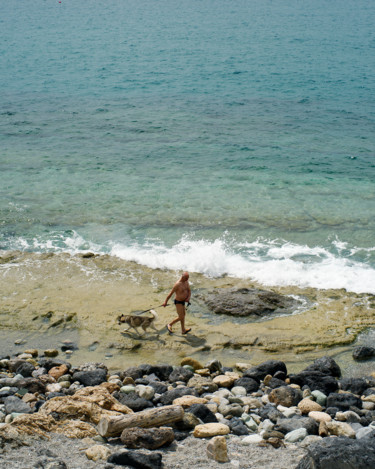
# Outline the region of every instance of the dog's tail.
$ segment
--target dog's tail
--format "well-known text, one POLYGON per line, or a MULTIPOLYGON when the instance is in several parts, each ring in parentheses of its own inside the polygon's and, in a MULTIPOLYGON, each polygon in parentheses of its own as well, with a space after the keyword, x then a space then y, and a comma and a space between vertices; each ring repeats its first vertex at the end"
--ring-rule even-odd
POLYGON ((158 317, 158 316, 155 310, 151 309, 149 311, 151 315, 155 318, 153 319, 157 319, 158 317))

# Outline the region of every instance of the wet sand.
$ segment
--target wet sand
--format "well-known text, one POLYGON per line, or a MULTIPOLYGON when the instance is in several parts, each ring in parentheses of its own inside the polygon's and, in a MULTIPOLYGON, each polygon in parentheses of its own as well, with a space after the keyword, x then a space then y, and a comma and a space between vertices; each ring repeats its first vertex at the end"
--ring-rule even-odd
POLYGON ((185 356, 192 356, 204 362, 217 357, 225 365, 230 366, 237 362, 255 364, 270 358, 277 358, 286 361, 289 371, 297 371, 316 358, 325 354, 333 356, 344 369, 351 370, 351 374, 362 373, 359 365, 354 366, 351 357, 353 346, 375 327, 375 295, 349 293, 344 290, 319 290, 310 288, 284 287, 267 288, 278 293, 297 296, 303 301, 303 307, 290 314, 255 322, 249 319, 238 319, 210 314, 197 299, 198 293, 208 289, 230 287, 266 288, 260 285, 228 277, 213 279, 191 272, 192 304, 187 313, 187 326, 193 329, 186 337, 180 334, 177 323, 173 336, 168 334, 165 326, 175 315, 174 305, 158 308, 157 333, 151 330, 142 337, 133 332, 124 332, 124 326, 117 324, 116 318, 120 313, 128 314, 161 305, 180 273, 152 269, 106 255, 84 258, 80 255, 58 254, 38 254, 14 252, 3 254, 0 258, 0 356, 15 353, 25 348, 59 348, 64 340, 73 340, 79 347, 69 358, 70 363, 77 364, 87 361, 105 362, 110 369, 124 368, 133 364, 163 362, 177 364, 185 356))

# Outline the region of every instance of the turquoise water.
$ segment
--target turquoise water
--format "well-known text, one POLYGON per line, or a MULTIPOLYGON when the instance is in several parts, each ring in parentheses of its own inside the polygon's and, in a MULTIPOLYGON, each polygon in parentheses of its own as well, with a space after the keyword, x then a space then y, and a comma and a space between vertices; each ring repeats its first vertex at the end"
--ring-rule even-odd
POLYGON ((276 0, 235 1, 119 1, 21 1, 0 3, 0 144, 0 250, 61 251, 75 252, 85 250, 109 253, 154 268, 186 269, 212 276, 228 274, 269 284, 341 288, 375 293, 375 32, 375 5, 371 2, 349 0, 305 2, 276 0))

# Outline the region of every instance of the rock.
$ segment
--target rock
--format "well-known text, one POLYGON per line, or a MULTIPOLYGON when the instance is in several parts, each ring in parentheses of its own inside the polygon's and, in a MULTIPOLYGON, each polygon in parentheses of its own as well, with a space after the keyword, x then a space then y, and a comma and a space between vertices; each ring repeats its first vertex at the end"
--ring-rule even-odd
POLYGON ((235 364, 235 366, 239 371, 243 372, 252 367, 251 366, 251 365, 252 364, 239 362, 235 364))
POLYGON ((213 383, 220 387, 230 388, 236 380, 236 378, 232 376, 223 375, 219 375, 213 378, 213 383))
POLYGON ((247 393, 246 389, 242 386, 234 386, 231 391, 234 396, 239 397, 245 397, 247 393))
POLYGON ((259 409, 259 414, 262 420, 269 419, 273 422, 275 423, 279 418, 283 418, 284 417, 282 413, 276 409, 273 405, 269 404, 266 404, 265 406, 259 409))
POLYGON ((219 360, 215 359, 207 363, 204 368, 205 368, 209 369, 210 373, 214 373, 217 372, 221 373, 223 368, 221 363, 219 360))
POLYGON ((333 376, 325 374, 319 371, 315 371, 303 371, 297 374, 290 374, 289 377, 290 383, 294 384, 298 384, 301 388, 304 386, 308 386, 311 391, 318 390, 324 394, 327 395, 334 392, 338 389, 338 382, 333 376))
POLYGON ((30 406, 19 398, 15 396, 9 396, 4 399, 4 408, 5 412, 7 415, 13 413, 19 413, 23 414, 24 413, 29 414, 33 412, 30 406))
POLYGON ((329 422, 321 422, 319 426, 319 436, 338 436, 350 438, 355 438, 355 432, 352 427, 348 424, 344 422, 341 422, 333 420, 329 422))
MULTIPOLYGON (((279 388, 277 387, 287 386, 287 384, 285 381, 272 377, 268 380, 268 384, 264 383, 264 384, 272 389, 279 388)), ((266 376, 265 380, 267 378, 266 376)))
POLYGON ((361 417, 355 412, 351 411, 347 411, 343 412, 337 412, 336 415, 335 419, 339 421, 342 421, 350 423, 358 423, 361 421, 361 417))
POLYGON ((241 405, 237 404, 225 404, 219 406, 218 410, 224 417, 231 418, 228 416, 234 417, 238 417, 242 415, 243 413, 243 409, 241 405))
POLYGON ((320 423, 321 421, 327 422, 332 420, 332 417, 328 414, 324 412, 316 411, 312 411, 308 413, 308 417, 309 417, 316 421, 320 423))
POLYGON ((195 404, 205 404, 208 402, 207 399, 194 396, 190 396, 188 395, 176 399, 173 401, 173 405, 180 405, 184 407, 184 408, 189 407, 190 407, 195 404))
POLYGON ((230 429, 227 425, 219 423, 205 423, 207 424, 197 425, 194 430, 193 435, 193 436, 197 438, 204 438, 216 436, 221 435, 225 435, 230 433, 230 429))
POLYGON ((149 428, 139 428, 136 427, 124 429, 120 437, 123 444, 127 447, 132 449, 143 448, 154 450, 163 446, 170 445, 175 439, 173 430, 169 427, 149 428))
POLYGON ((375 349, 374 347, 366 346, 360 346, 355 348, 352 355, 355 360, 365 360, 369 358, 371 358, 375 356, 375 349))
POLYGON ((21 361, 17 367, 15 371, 16 373, 21 375, 26 378, 29 377, 31 377, 34 370, 36 369, 34 365, 26 361, 21 361))
POLYGON ((301 399, 301 394, 295 389, 289 386, 283 386, 272 390, 269 394, 269 401, 277 405, 281 405, 286 407, 290 407, 298 404, 301 399))
POLYGON ((182 381, 186 383, 188 381, 194 376, 194 373, 189 370, 188 369, 181 366, 182 367, 176 367, 169 376, 169 382, 174 383, 172 382, 182 381))
POLYGON ((332 358, 327 356, 322 356, 324 357, 319 358, 314 361, 312 365, 310 365, 303 370, 303 372, 317 371, 330 376, 339 378, 341 375, 341 370, 339 366, 332 358))
POLYGON ((319 427, 318 423, 314 420, 308 417, 302 417, 298 418, 289 418, 291 419, 280 418, 277 420, 277 424, 274 426, 274 430, 282 432, 284 435, 296 429, 305 428, 309 434, 317 435, 318 433, 319 427))
POLYGON ((199 395, 200 394, 207 393, 211 393, 217 391, 218 387, 210 378, 207 378, 199 376, 194 376, 188 381, 187 386, 195 388, 199 395))
POLYGON ((188 431, 192 430, 198 425, 202 424, 202 420, 197 417, 193 414, 188 412, 185 412, 181 421, 174 422, 174 428, 175 428, 179 431, 188 431))
POLYGON ((264 379, 266 375, 271 375, 273 376, 276 372, 281 371, 287 374, 287 369, 285 363, 281 361, 275 360, 269 360, 249 369, 244 372, 243 377, 251 378, 258 382, 264 379))
POLYGON ((51 368, 48 372, 48 374, 54 378, 56 380, 57 380, 68 372, 68 367, 64 364, 62 364, 62 365, 54 367, 51 368))
POLYGON ((162 394, 164 394, 166 391, 167 393, 168 388, 166 385, 157 381, 149 381, 148 384, 150 386, 154 389, 155 393, 162 394))
POLYGON ((364 378, 344 378, 339 381, 340 388, 345 391, 349 391, 354 394, 361 395, 370 387, 370 383, 364 378))
POLYGON ((298 403, 298 407, 300 410, 302 414, 309 414, 309 412, 318 411, 316 412, 321 412, 323 407, 316 402, 311 400, 312 399, 305 398, 298 403))
POLYGON ((327 399, 327 407, 335 407, 342 411, 350 410, 350 407, 355 406, 353 407, 362 408, 362 402, 360 398, 350 393, 331 393, 327 399))
POLYGON ((224 436, 214 436, 209 442, 207 446, 207 457, 213 459, 218 462, 224 463, 229 461, 227 449, 227 445, 226 440, 224 436))
POLYGON ((204 423, 216 423, 217 419, 213 412, 205 405, 201 404, 194 404, 190 406, 190 408, 186 412, 191 413, 201 420, 204 423))
POLYGON ((213 313, 218 314, 226 314, 234 316, 249 316, 260 317, 269 314, 280 312, 292 312, 301 302, 290 297, 280 295, 270 291, 255 289, 240 288, 242 289, 219 289, 201 298, 213 313))
POLYGON ((90 460, 96 461, 101 460, 107 460, 111 453, 110 449, 105 446, 101 445, 95 445, 85 450, 86 457, 90 460))
POLYGON ((260 443, 263 439, 262 438, 259 434, 252 434, 254 435, 250 435, 243 438, 241 442, 242 445, 247 446, 260 443))
POLYGON ((246 389, 246 393, 250 393, 255 392, 259 389, 259 383, 257 380, 247 377, 243 377, 238 379, 233 383, 234 387, 236 387, 240 386, 246 389))
POLYGON ((48 349, 44 351, 44 356, 47 357, 54 358, 54 357, 58 356, 59 353, 58 350, 54 349, 48 349))
POLYGON ((79 371, 73 374, 72 379, 73 381, 77 381, 86 386, 96 386, 106 381, 107 377, 107 371, 102 368, 97 368, 99 369, 84 371, 79 371))
POLYGON ((136 385, 130 384, 126 384, 128 385, 121 386, 120 391, 121 393, 126 394, 131 394, 135 392, 136 390, 136 385))
POLYGON ((326 405, 327 396, 325 394, 318 390, 315 390, 311 392, 311 394, 315 399, 316 402, 323 407, 326 405))
POLYGON ((154 374, 162 381, 168 381, 168 379, 170 375, 173 371, 173 367, 171 365, 166 364, 162 364, 158 365, 151 365, 147 373, 143 373, 148 375, 153 374, 154 374))
POLYGON ((152 386, 138 385, 136 387, 136 391, 140 398, 142 398, 148 401, 152 399, 154 397, 155 393, 155 391, 153 387, 152 386))
POLYGON ((107 461, 110 463, 119 465, 124 466, 129 466, 133 468, 146 469, 161 469, 162 465, 162 454, 158 452, 154 452, 146 454, 142 452, 124 450, 110 455, 107 461))
POLYGON ((71 351, 78 350, 78 346, 74 342, 67 340, 66 341, 65 340, 61 346, 61 351, 65 352, 67 351, 71 351))
POLYGON ((285 435, 285 442, 290 443, 297 443, 295 442, 301 441, 308 435, 307 430, 304 428, 299 428, 301 429, 297 429, 290 432, 285 435))
POLYGON ((231 434, 232 433, 239 436, 244 435, 248 435, 249 433, 249 429, 247 425, 241 420, 243 419, 236 418, 232 418, 229 422, 229 426, 231 430, 231 434))
POLYGON ((148 408, 154 407, 151 401, 145 399, 138 396, 135 392, 127 394, 124 394, 120 392, 121 393, 115 393, 115 396, 121 404, 122 404, 133 410, 134 412, 138 412, 148 408))
POLYGON ((194 368, 194 370, 203 369, 204 367, 199 361, 193 358, 189 357, 185 357, 181 362, 181 366, 189 365, 190 366, 194 368))
POLYGON ((324 469, 328 468, 343 469, 369 469, 375 467, 375 446, 369 446, 367 440, 349 440, 346 438, 331 438, 324 439, 315 444, 310 445, 307 449, 307 453, 300 461, 296 469, 324 469))
POLYGON ((18 380, 17 385, 20 389, 26 389, 31 393, 39 393, 44 394, 46 389, 46 387, 44 383, 41 379, 31 378, 23 378, 25 379, 18 380))
POLYGON ((189 387, 183 387, 179 388, 176 388, 172 390, 166 392, 161 395, 160 399, 160 403, 164 405, 171 405, 175 399, 187 395, 193 395, 198 396, 198 394, 195 388, 189 387))

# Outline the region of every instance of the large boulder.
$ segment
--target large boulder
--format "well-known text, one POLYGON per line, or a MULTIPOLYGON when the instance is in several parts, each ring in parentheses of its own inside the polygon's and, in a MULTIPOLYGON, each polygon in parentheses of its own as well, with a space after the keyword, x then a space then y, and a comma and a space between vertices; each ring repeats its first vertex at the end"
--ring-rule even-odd
POLYGON ((375 356, 375 347, 367 346, 359 346, 354 349, 352 355, 355 360, 365 360, 371 358, 375 356))
POLYGON ((261 317, 265 315, 273 314, 281 312, 292 312, 300 303, 298 300, 269 291, 257 289, 240 288, 242 289, 218 289, 205 295, 200 295, 204 302, 213 313, 218 314, 224 314, 236 316, 248 316, 261 317))
POLYGON ((320 391, 326 395, 336 391, 338 388, 338 381, 333 376, 325 374, 319 371, 311 371, 303 371, 297 374, 293 374, 289 375, 290 383, 297 384, 301 387, 305 386, 305 385, 309 387, 311 391, 317 390, 320 391))
POLYGON ((338 437, 340 438, 327 438, 320 441, 316 444, 310 445, 307 449, 307 453, 300 461, 296 469, 329 469, 333 468, 338 469, 369 469, 375 467, 375 445, 369 444, 368 440, 356 440, 338 437))
POLYGON ((361 399, 357 396, 353 394, 349 393, 331 393, 327 399, 327 408, 333 407, 337 408, 341 411, 345 411, 350 410, 351 407, 355 407, 361 409, 362 407, 362 403, 361 399))
POLYGON ((339 378, 341 375, 341 370, 339 366, 332 358, 327 356, 322 357, 317 359, 310 365, 303 370, 304 372, 313 371, 317 371, 322 373, 328 375, 339 378))

